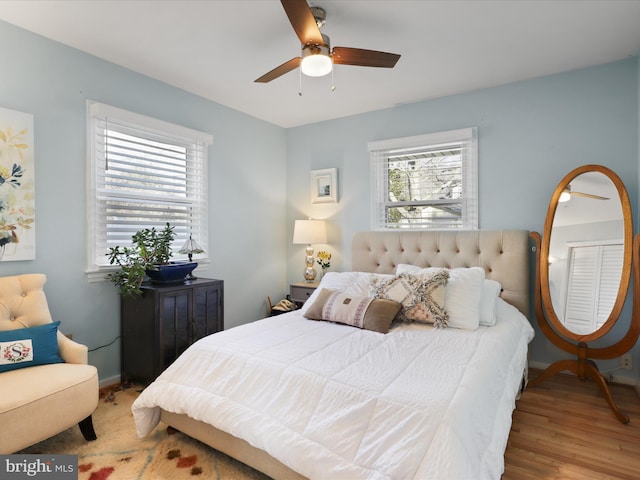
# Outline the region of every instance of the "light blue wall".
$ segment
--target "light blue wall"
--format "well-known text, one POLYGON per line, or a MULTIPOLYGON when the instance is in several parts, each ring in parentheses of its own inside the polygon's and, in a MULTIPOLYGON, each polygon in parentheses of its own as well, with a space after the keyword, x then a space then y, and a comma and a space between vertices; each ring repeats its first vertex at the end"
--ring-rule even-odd
MULTIPOLYGON (((228 328, 263 316, 267 294, 276 300, 286 291, 288 283, 302 280, 303 247, 291 245, 293 221, 302 217, 327 218, 330 222, 328 249, 333 253, 332 270, 343 270, 349 267, 349 240, 355 231, 369 229, 370 174, 367 142, 472 126, 479 127, 480 228, 519 228, 542 232, 549 199, 558 181, 570 170, 585 163, 599 163, 614 169, 626 183, 637 220, 640 135, 640 68, 636 58, 573 72, 286 130, 0 22, 0 44, 7 46, 0 57, 0 106, 35 114, 37 253, 36 261, 0 263, 0 275, 42 272, 50 277, 46 289, 52 313, 76 339, 93 347, 108 343, 119 335, 118 292, 108 283, 88 283, 85 274, 85 100, 91 99, 213 134, 215 140, 210 152, 210 266, 199 275, 225 280, 225 322, 228 328), (309 190, 309 170, 338 167, 340 203, 333 205, 311 205, 309 190)), ((119 342, 90 354, 90 361, 98 366, 103 382, 119 375, 119 342)), ((567 356, 549 344, 538 330, 531 357, 534 362, 546 363, 567 356)), ((635 379, 640 361, 637 346, 634 353, 635 379)), ((619 335, 624 326, 612 332, 619 335)))
MULTIPOLYGON (((108 282, 88 283, 85 273, 86 198, 85 193, 85 101, 90 99, 213 134, 214 142, 209 152, 209 180, 210 266, 198 276, 223 279, 225 283, 225 323, 228 328, 265 315, 267 295, 278 298, 286 289, 286 258, 284 230, 286 187, 286 147, 284 130, 278 127, 27 32, 0 21, 0 44, 5 46, 0 57, 0 106, 33 114, 35 122, 35 148, 37 255, 36 261, 0 262, 0 275, 40 272, 48 275, 46 291, 53 317, 62 321, 62 329, 91 348, 109 343, 119 335, 119 299, 116 289, 108 282)), ((90 355, 90 361, 98 366, 101 381, 119 376, 119 341, 90 355)))
MULTIPOLYGON (((332 270, 347 270, 350 263, 350 240, 354 232, 370 228, 370 184, 368 142, 474 126, 478 126, 480 229, 514 228, 542 232, 550 198, 560 179, 577 166, 592 163, 608 166, 622 178, 628 190, 636 219, 638 207, 638 89, 638 62, 636 57, 624 61, 474 92, 411 104, 323 123, 288 129, 287 182, 288 193, 287 238, 291 238, 294 219, 309 217, 328 219, 330 223, 329 248, 334 255, 332 270), (309 170, 337 167, 339 171, 339 203, 335 205, 312 205, 309 196, 309 170)), ((549 343, 537 328, 537 335, 532 346, 531 361, 545 364, 568 356, 549 343)), ((288 281, 300 281, 304 254, 302 246, 289 244, 288 281)), ((623 334, 627 326, 623 325, 613 330, 613 336, 623 334)), ((627 305, 624 316, 627 322, 631 305, 627 305)), ((612 368, 610 363, 604 362, 603 369, 612 368)), ((638 377, 636 368, 632 375, 638 377)))

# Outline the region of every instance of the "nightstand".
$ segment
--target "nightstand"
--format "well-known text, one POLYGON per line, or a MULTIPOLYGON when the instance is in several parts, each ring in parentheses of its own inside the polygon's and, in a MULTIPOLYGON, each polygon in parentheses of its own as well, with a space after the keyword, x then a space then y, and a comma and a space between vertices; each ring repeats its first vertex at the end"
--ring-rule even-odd
POLYGON ((300 304, 304 304, 318 286, 320 282, 298 282, 290 285, 290 300, 295 303, 300 304))

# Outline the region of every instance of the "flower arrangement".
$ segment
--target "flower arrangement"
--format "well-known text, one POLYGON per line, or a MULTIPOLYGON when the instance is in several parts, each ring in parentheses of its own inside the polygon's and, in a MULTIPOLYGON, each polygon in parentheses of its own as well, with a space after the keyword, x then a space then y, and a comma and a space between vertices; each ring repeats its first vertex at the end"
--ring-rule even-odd
POLYGON ((331 254, 325 251, 319 251, 317 255, 317 260, 318 266, 319 264, 322 269, 323 273, 324 276, 325 271, 330 268, 330 266, 331 254))

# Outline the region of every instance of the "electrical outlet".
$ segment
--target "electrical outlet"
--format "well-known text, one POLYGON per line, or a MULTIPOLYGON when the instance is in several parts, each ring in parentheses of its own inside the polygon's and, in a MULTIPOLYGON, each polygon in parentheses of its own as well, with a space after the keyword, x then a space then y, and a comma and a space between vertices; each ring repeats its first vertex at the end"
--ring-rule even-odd
POLYGON ((631 354, 627 353, 620 357, 620 364, 621 368, 631 370, 632 368, 632 361, 631 354))

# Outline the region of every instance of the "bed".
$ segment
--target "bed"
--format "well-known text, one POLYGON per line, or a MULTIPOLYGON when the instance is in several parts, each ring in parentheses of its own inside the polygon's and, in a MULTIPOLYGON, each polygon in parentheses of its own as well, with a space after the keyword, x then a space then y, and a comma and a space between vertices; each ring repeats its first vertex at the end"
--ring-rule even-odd
MULTIPOLYGON (((352 240, 352 271, 328 273, 301 310, 251 322, 199 340, 143 391, 132 407, 138 435, 143 437, 163 422, 277 479, 499 479, 504 469, 504 455, 517 395, 526 379, 528 345, 534 333, 526 317, 529 311, 529 235, 524 230, 448 232, 358 232, 352 240), (428 278, 430 299, 444 298, 445 314, 429 306, 432 323, 394 321, 387 333, 345 324, 331 316, 330 321, 306 318, 324 297, 323 313, 334 297, 362 302, 373 292, 377 293, 376 305, 397 290, 398 282, 428 278), (447 276, 443 293, 435 277, 447 276), (477 270, 482 272, 481 286, 466 277, 477 279, 477 270)), ((402 304, 401 313, 421 303, 402 304)))

